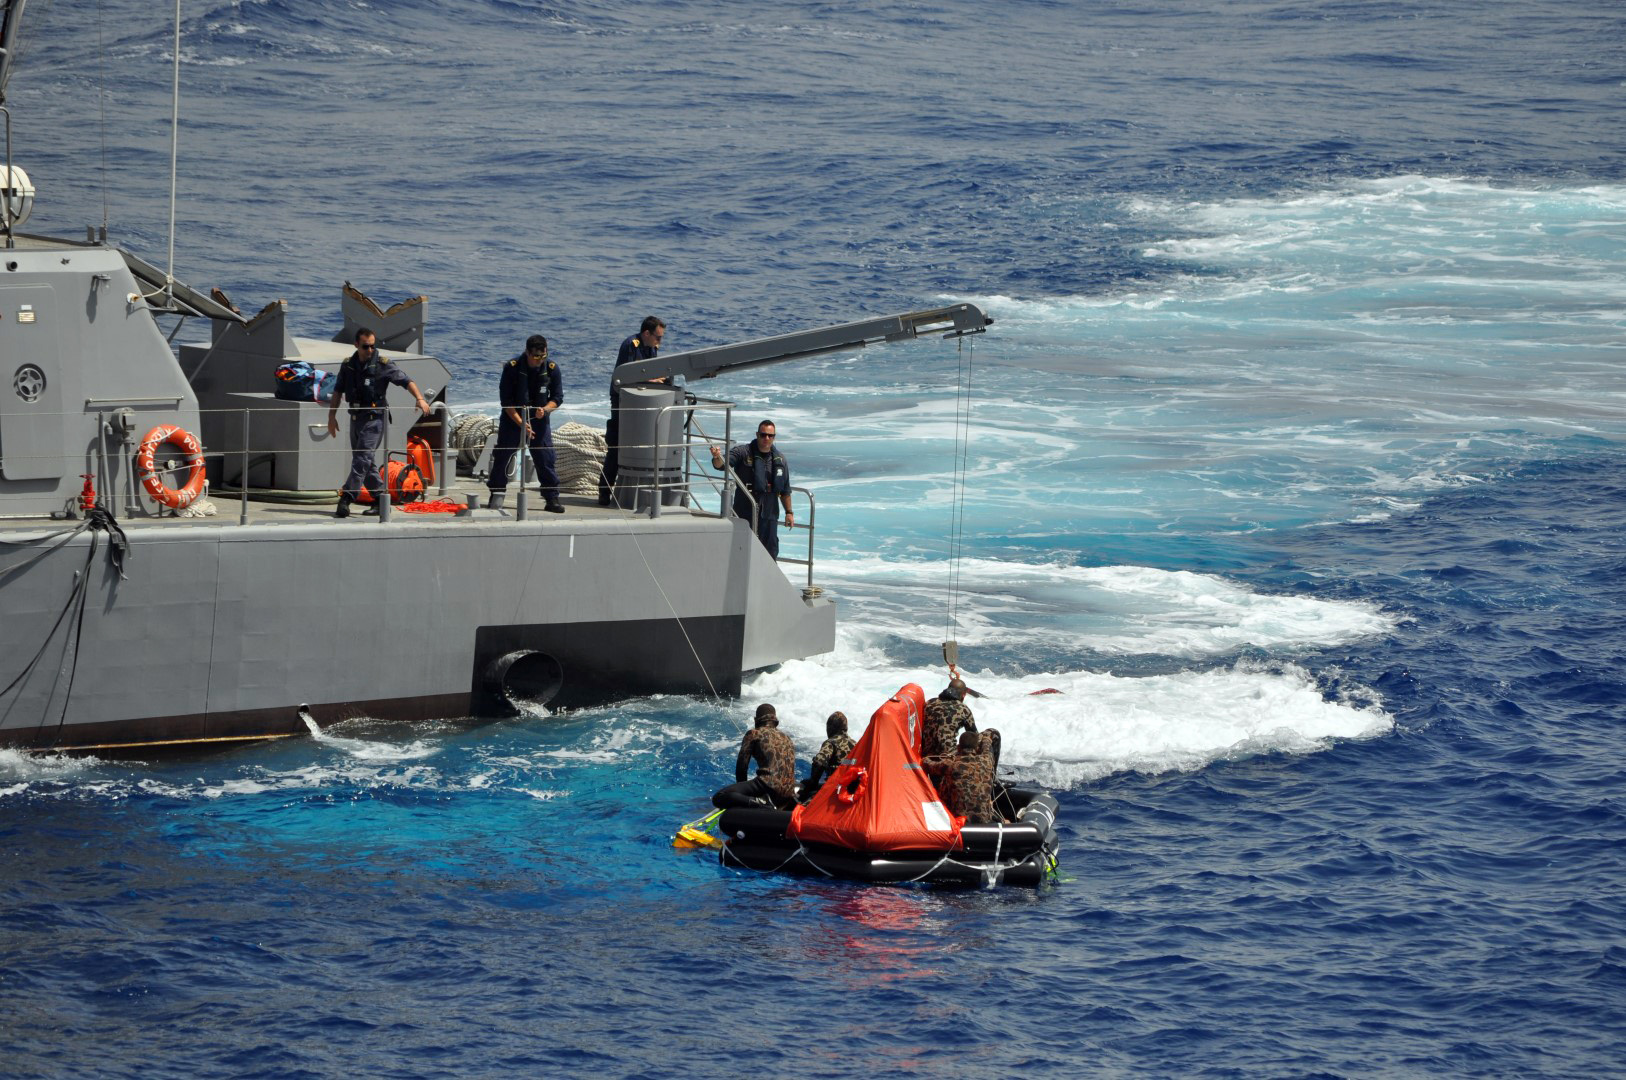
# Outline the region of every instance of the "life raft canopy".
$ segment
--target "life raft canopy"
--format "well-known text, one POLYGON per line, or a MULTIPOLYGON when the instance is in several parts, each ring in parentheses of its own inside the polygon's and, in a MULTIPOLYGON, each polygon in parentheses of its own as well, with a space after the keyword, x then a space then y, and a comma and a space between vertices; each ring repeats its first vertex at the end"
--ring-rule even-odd
POLYGON ((871 716, 870 724, 850 754, 807 804, 793 810, 787 836, 864 851, 949 850, 957 847, 964 819, 948 813, 919 759, 926 698, 919 684, 906 684, 871 716))

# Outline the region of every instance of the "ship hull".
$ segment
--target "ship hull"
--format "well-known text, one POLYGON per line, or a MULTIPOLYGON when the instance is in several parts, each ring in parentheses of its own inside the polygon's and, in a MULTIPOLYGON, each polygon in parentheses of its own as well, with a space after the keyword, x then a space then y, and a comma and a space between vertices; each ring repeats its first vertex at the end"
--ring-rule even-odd
MULTIPOLYGON (((549 707, 579 707, 652 693, 737 694, 745 672, 833 648, 835 607, 826 597, 803 598, 740 521, 682 513, 652 518, 620 516, 576 523, 566 518, 433 521, 398 514, 391 520, 237 526, 158 523, 130 525, 122 579, 104 537, 85 532, 14 572, 0 574, 0 679, 17 684, 0 699, 0 745, 55 750, 218 743, 292 735, 355 717, 408 720, 451 719, 511 712, 499 681, 502 657, 543 656, 557 673, 549 707), (89 588, 80 611, 74 581, 89 566, 89 588)), ((39 550, 13 547, 1 558, 17 567, 39 550)))

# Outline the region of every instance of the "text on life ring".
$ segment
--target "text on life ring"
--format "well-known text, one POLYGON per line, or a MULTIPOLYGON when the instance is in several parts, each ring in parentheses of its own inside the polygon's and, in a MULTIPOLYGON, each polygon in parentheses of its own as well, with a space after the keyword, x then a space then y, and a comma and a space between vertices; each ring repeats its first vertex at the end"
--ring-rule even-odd
POLYGON ((200 441, 196 436, 175 425, 160 425, 150 430, 140 443, 136 457, 137 475, 148 495, 161 504, 174 509, 181 509, 191 504, 203 491, 205 480, 205 463, 200 441), (186 457, 185 466, 188 470, 187 480, 179 489, 167 487, 159 476, 159 469, 155 463, 155 453, 158 446, 169 444, 186 457))

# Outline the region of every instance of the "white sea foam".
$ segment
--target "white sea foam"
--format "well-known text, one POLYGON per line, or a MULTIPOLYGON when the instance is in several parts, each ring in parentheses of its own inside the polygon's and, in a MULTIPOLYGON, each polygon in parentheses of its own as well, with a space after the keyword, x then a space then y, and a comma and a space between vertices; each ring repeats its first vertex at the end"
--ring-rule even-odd
MULTIPOLYGON (((1512 463, 1552 455, 1555 438, 1578 435, 1620 438, 1626 431, 1626 404, 1618 383, 1620 280, 1626 269, 1626 185, 1513 189, 1465 179, 1405 176, 1252 199, 1205 201, 1147 197, 1123 203, 1139 232, 1152 234, 1142 252, 1172 272, 1149 286, 1078 296, 979 298, 997 324, 981 353, 1002 367, 997 381, 1009 400, 976 400, 967 519, 978 536, 1001 511, 1011 522, 1009 537, 1062 540, 1056 520, 1075 522, 1078 535, 1143 531, 1148 520, 1178 536, 1220 527, 1236 534, 1333 522, 1377 522, 1406 509, 1371 505, 1372 496, 1444 493, 1478 483, 1512 463), (1061 450, 1035 442, 1009 482, 991 463, 1021 426, 1024 409, 1034 429, 1060 441, 1061 450), (1129 486, 1144 492, 1133 499, 1103 495, 1129 486)), ((948 486, 947 455, 914 454, 904 462, 943 461, 932 489, 948 486)), ((887 415, 876 424, 908 437, 887 415)))
POLYGON ((103 763, 93 756, 69 756, 46 753, 33 753, 9 748, 0 750, 0 794, 0 798, 29 791, 39 781, 71 781, 94 773, 103 763))
MULTIPOLYGON (((1234 668, 1141 677, 1074 671, 1012 677, 974 670, 964 672, 970 685, 985 696, 970 703, 981 727, 997 727, 1003 735, 1002 769, 1020 778, 1066 787, 1126 769, 1150 773, 1196 770, 1213 761, 1271 753, 1305 753, 1324 748, 1333 740, 1372 737, 1391 732, 1394 721, 1381 709, 1327 700, 1308 672, 1289 664, 1270 669, 1240 664, 1234 668)), ((811 754, 824 736, 824 717, 837 709, 846 712, 855 738, 871 713, 907 682, 919 683, 930 696, 943 686, 943 671, 849 663, 855 652, 841 647, 830 658, 790 663, 751 678, 743 689, 746 707, 765 700, 777 704, 783 726, 804 754, 811 754)))
MULTIPOLYGON (((967 558, 960 561, 958 584, 961 623, 956 639, 970 645, 1018 647, 1033 640, 1034 628, 1042 625, 1048 647, 1118 655, 1215 656, 1247 647, 1284 650, 1342 644, 1389 631, 1394 621, 1371 604, 1259 593, 1216 576, 1135 566, 1086 567, 967 558)), ((949 580, 947 562, 888 560, 860 556, 820 561, 821 577, 840 595, 863 607, 865 626, 916 641, 941 641, 949 580)))
POLYGON ((414 740, 405 744, 379 739, 366 739, 336 734, 332 728, 322 729, 307 721, 313 739, 324 745, 343 752, 360 761, 376 763, 384 763, 419 759, 429 757, 439 752, 440 748, 436 741, 424 739, 414 740))

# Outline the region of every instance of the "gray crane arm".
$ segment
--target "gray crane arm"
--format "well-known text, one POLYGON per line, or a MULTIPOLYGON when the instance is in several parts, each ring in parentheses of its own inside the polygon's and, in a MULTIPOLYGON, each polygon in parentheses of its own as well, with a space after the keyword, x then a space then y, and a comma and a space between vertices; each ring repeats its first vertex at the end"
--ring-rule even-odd
POLYGON ((612 388, 678 375, 690 380, 709 378, 728 370, 786 361, 888 341, 909 340, 925 334, 939 333, 949 337, 983 332, 994 321, 974 304, 962 303, 946 307, 905 313, 744 342, 665 355, 630 362, 614 370, 612 388))

